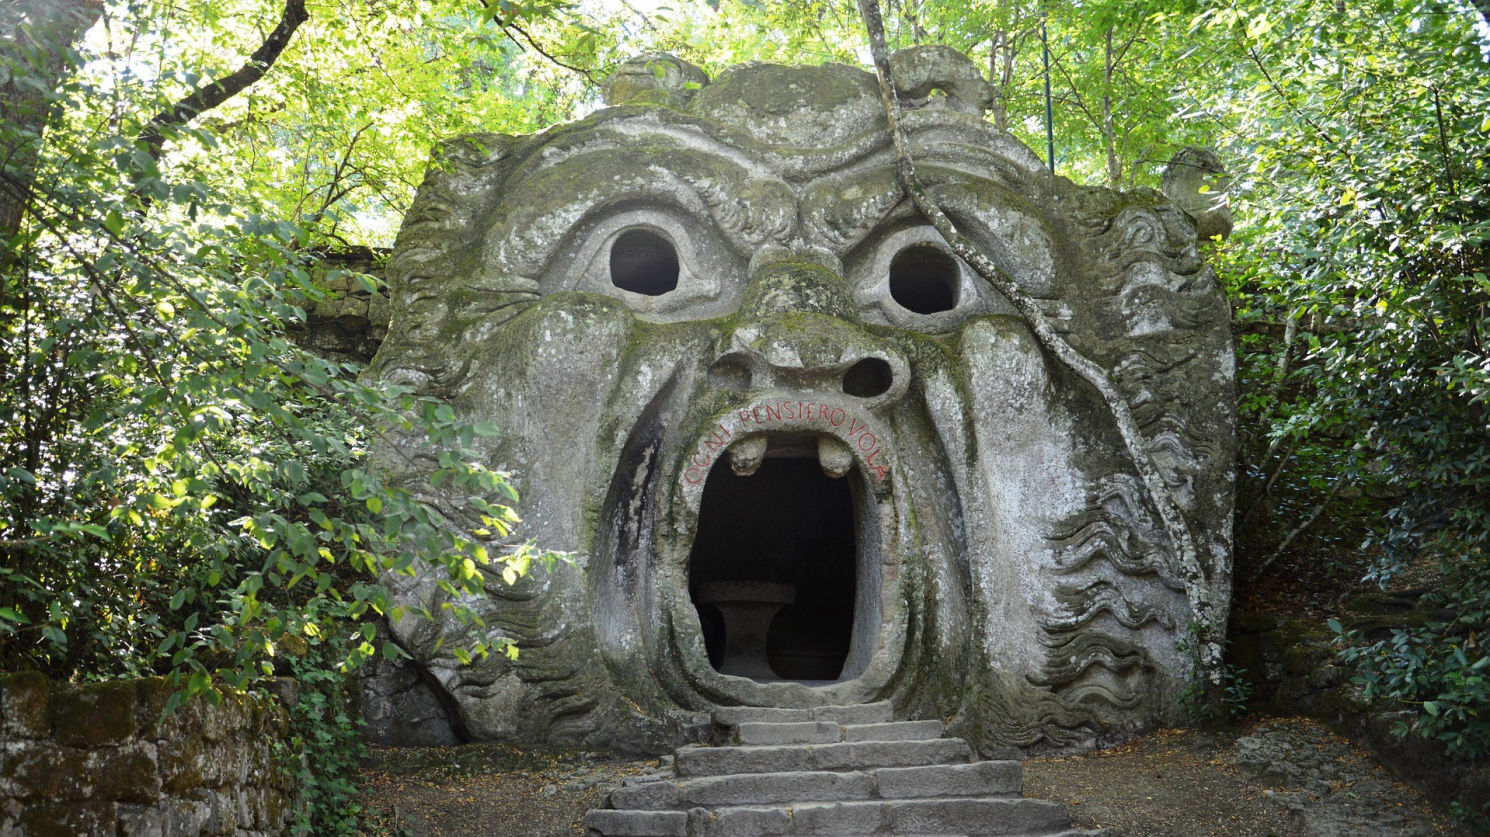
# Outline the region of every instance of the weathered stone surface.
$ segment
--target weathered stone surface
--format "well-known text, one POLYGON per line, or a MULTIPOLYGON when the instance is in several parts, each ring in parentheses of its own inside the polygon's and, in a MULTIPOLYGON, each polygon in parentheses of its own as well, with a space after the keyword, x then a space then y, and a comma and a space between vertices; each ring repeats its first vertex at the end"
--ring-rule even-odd
POLYGON ((94 762, 87 751, 59 746, 49 740, 18 746, 6 746, 5 774, 16 795, 23 799, 60 800, 77 800, 89 798, 94 792, 94 762))
POLYGON ((144 742, 135 740, 97 753, 98 765, 93 770, 96 782, 93 797, 103 800, 146 804, 156 801, 161 794, 162 782, 157 762, 156 745, 152 742, 144 742))
MULTIPOLYGON (((870 724, 859 727, 867 734, 882 733, 889 737, 866 746, 851 744, 820 745, 804 742, 778 746, 682 747, 673 754, 680 775, 630 783, 609 795, 607 809, 589 812, 586 834, 597 837, 626 833, 646 822, 660 812, 687 813, 687 835, 732 835, 967 834, 1049 835, 1069 832, 1070 820, 1058 805, 1019 797, 1022 769, 1017 761, 965 763, 967 751, 962 741, 946 741, 955 748, 936 748, 895 740, 909 724, 870 724), (757 773, 765 758, 772 764, 813 764, 815 769, 757 773), (909 765, 905 767, 881 767, 885 762, 909 765), (708 776, 691 776, 702 767, 708 776)), ((725 710, 714 712, 715 725, 725 726, 725 710)), ((729 729, 725 738, 740 739, 742 730, 729 729)), ((787 722, 774 725, 788 731, 801 722, 787 722)))
POLYGON ((585 827, 616 837, 667 837, 674 835, 681 837, 687 834, 687 813, 679 811, 626 811, 597 809, 586 813, 585 827))
POLYGON ((899 768, 885 768, 875 772, 879 796, 889 799, 900 798, 945 797, 983 795, 1019 794, 1022 786, 1022 773, 1017 761, 984 761, 965 765, 934 765, 899 768))
MULTIPOLYGON (((903 194, 874 77, 854 67, 737 66, 711 80, 671 56, 646 56, 623 69, 607 95, 614 107, 532 137, 469 135, 442 145, 406 218, 388 267, 392 320, 370 374, 449 400, 459 419, 495 422, 501 435, 476 441, 481 461, 514 474, 523 522, 504 540, 575 552, 575 561, 507 585, 489 568, 485 595, 461 598, 486 628, 445 617, 449 595, 434 570, 390 581, 400 602, 437 618, 406 617, 389 627, 451 712, 452 728, 476 738, 659 752, 702 734, 701 713, 729 706, 799 709, 737 720, 856 724, 943 717, 982 754, 1078 748, 1180 719, 1177 697, 1193 672, 1181 645, 1192 616, 1185 570, 1105 402, 1043 346, 1015 306, 958 259, 903 194), (461 663, 453 649, 504 635, 524 651, 461 663), (814 706, 874 704, 873 717, 815 717, 814 706), (720 663, 747 627, 749 667, 720 663)), ((934 199, 1034 302, 1054 331, 1108 375, 1133 412, 1144 451, 1194 534, 1213 600, 1228 601, 1235 378, 1227 301, 1198 251, 1196 215, 1154 191, 1115 193, 1054 178, 1036 155, 978 117, 988 91, 973 62, 941 47, 896 55, 909 144, 934 199)), ((416 439, 391 436, 380 460, 411 485, 428 477, 416 439)), ((462 491, 431 494, 450 520, 472 522, 462 491)), ((381 685, 386 717, 428 708, 391 706, 381 685)))
POLYGON ((137 731, 137 685, 132 679, 85 684, 76 688, 66 690, 56 696, 52 703, 53 725, 58 742, 68 746, 93 747, 119 744, 133 737, 137 731))
POLYGON ((50 681, 42 674, 31 670, 0 675, 0 715, 3 719, 4 738, 42 738, 50 735, 50 681))
POLYGON ((283 709, 241 693, 227 692, 218 706, 195 700, 162 721, 159 716, 172 689, 159 677, 69 686, 29 677, 7 678, 0 686, 13 700, 19 721, 0 737, 0 834, 251 835, 284 833, 303 800, 294 772, 299 758, 292 746, 283 709), (39 737, 20 737, 10 729, 43 734, 39 737), (45 727, 36 718, 40 713, 52 719, 45 727))
MULTIPOLYGON (((1231 627, 1229 655, 1253 687, 1248 707, 1265 714, 1314 717, 1353 741, 1367 746, 1399 777, 1412 783, 1429 798, 1445 807, 1457 802, 1471 809, 1490 809, 1490 765, 1449 757, 1442 743, 1416 734, 1396 735, 1397 726, 1411 721, 1393 701, 1369 702, 1338 661, 1335 649, 1335 633, 1323 623, 1252 614, 1239 617, 1231 627)), ((1384 630, 1411 624, 1422 615, 1413 612, 1410 600, 1380 608, 1369 601, 1347 603, 1340 617, 1349 629, 1384 630)))
POLYGON ((842 740, 842 730, 836 723, 823 722, 770 723, 748 722, 737 726, 737 744, 754 745, 797 743, 830 743, 842 740))
POLYGON ((356 699, 366 725, 362 734, 367 741, 386 746, 446 746, 459 743, 461 738, 454 726, 448 709, 417 663, 402 659, 389 661, 380 658, 364 667, 356 681, 356 699))
POLYGON ((116 822, 113 803, 99 801, 73 801, 28 808, 20 817, 17 824, 21 833, 33 837, 77 837, 81 835, 104 835, 116 833, 116 822))
POLYGON ((1224 238, 1230 235, 1233 225, 1229 202, 1230 178, 1219 156, 1210 149, 1187 147, 1179 152, 1167 165, 1162 176, 1161 191, 1187 214, 1195 223, 1198 235, 1203 239, 1224 238))
POLYGON ((796 747, 787 745, 719 748, 687 747, 677 750, 677 772, 684 776, 774 772, 859 769, 935 763, 968 762, 971 755, 967 743, 959 739, 940 739, 931 741, 857 742, 796 747))
POLYGON ((1286 786, 1288 790, 1271 794, 1290 808, 1304 832, 1312 837, 1372 837, 1392 835, 1419 837, 1442 833, 1436 822, 1414 805, 1415 799, 1389 772, 1365 758, 1350 745, 1320 725, 1295 721, 1281 721, 1265 725, 1236 741, 1232 760, 1242 771, 1265 783, 1286 786))
POLYGON ((843 741, 858 741, 877 740, 882 741, 905 740, 926 740, 940 737, 944 730, 941 721, 905 721, 899 722, 868 724, 854 724, 841 727, 841 736, 843 741))

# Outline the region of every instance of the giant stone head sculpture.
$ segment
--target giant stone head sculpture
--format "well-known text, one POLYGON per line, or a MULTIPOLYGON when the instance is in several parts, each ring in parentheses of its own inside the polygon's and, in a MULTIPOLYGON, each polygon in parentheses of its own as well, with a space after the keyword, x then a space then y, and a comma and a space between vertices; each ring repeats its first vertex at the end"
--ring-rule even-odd
MULTIPOLYGON (((443 144, 405 221, 390 267, 394 318, 373 373, 448 399, 463 419, 495 421, 502 435, 482 442, 486 465, 510 471, 522 495, 520 537, 576 554, 576 561, 468 599, 484 626, 443 619, 436 573, 400 583, 397 595, 437 618, 404 618, 391 629, 442 688, 474 737, 657 751, 694 734, 705 710, 725 704, 800 706, 891 700, 902 717, 942 717, 982 749, 1074 747, 1171 720, 1192 665, 1182 649, 1191 612, 1174 551, 1101 397, 1043 349, 1014 307, 960 261, 904 195, 874 76, 852 67, 739 66, 713 79, 669 56, 653 56, 625 66, 610 83, 607 110, 534 136, 471 135, 443 144), (459 664, 451 650, 484 636, 515 638, 521 654, 459 664)), ((1230 545, 1233 370, 1226 299, 1197 254, 1195 222, 1159 195, 1086 188, 1050 174, 1030 151, 980 118, 988 89, 964 56, 928 47, 895 55, 911 151, 933 196, 957 224, 1033 298, 1057 333, 1113 376, 1210 569, 1223 577, 1230 545)), ((389 467, 418 469, 421 459, 387 455, 389 467)))

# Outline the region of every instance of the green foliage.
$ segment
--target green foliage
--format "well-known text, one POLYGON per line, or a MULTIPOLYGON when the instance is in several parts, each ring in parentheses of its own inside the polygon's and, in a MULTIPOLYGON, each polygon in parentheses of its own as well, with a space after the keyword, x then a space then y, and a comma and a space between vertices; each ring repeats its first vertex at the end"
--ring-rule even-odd
POLYGON ((1244 440, 1238 563, 1240 578, 1256 581, 1279 555, 1262 556, 1282 533, 1314 525, 1310 539, 1298 541, 1293 554, 1331 563, 1359 554, 1368 580, 1387 586, 1407 576, 1432 588, 1424 602, 1442 616, 1375 641, 1351 635, 1343 655, 1371 697, 1404 702, 1419 713, 1402 727, 1439 741, 1456 757, 1484 758, 1487 738, 1484 631, 1490 602, 1490 480, 1490 342, 1490 178, 1483 152, 1490 140, 1490 72, 1469 9, 1426 3, 1335 6, 1293 3, 1208 10, 1197 19, 1196 33, 1215 55, 1231 55, 1243 62, 1228 86, 1195 106, 1214 114, 1224 105, 1233 115, 1224 137, 1238 168, 1237 203, 1245 221, 1223 252, 1222 271, 1230 282, 1243 332, 1240 359, 1244 440))
POLYGON ((1392 629, 1389 637, 1371 643, 1356 632, 1346 632, 1336 619, 1329 622, 1343 646, 1342 659, 1356 666, 1355 682, 1362 687, 1367 699, 1384 698, 1417 707, 1422 711, 1397 726, 1397 735, 1412 733, 1441 742, 1452 757, 1477 760, 1490 754, 1490 718, 1483 710, 1490 705, 1490 661, 1478 637, 1478 630, 1490 620, 1490 579, 1483 573, 1461 586, 1435 591, 1424 604, 1440 614, 1418 629, 1392 629))
MULTIPOLYGON (((312 66, 356 80, 386 59, 410 86, 435 82, 407 71, 422 52, 458 40, 475 22, 452 12, 431 28, 416 26, 427 3, 389 3, 320 17, 263 86, 171 134, 160 164, 137 141, 146 123, 210 74, 220 76, 240 65, 278 4, 168 6, 136 2, 110 6, 93 37, 103 51, 69 52, 60 79, 47 75, 44 50, 6 49, 4 72, 17 95, 0 114, 0 199, 25 211, 0 264, 0 669, 34 668, 60 679, 165 673, 179 686, 168 708, 197 696, 217 700, 222 688, 254 688, 288 664, 305 688, 295 724, 311 762, 305 781, 314 803, 306 833, 344 830, 352 731, 339 690, 341 678, 373 654, 397 655, 395 645, 374 645, 373 620, 418 616, 391 611, 383 580, 423 564, 439 568, 447 592, 476 593, 490 578, 509 583, 538 561, 551 567, 557 556, 511 541, 515 495, 502 474, 483 468, 479 449, 497 428, 460 423, 436 397, 357 378, 358 368, 312 355, 286 336, 338 277, 318 266, 311 249, 351 234, 376 236, 399 210, 431 138, 428 132, 368 130, 339 144, 328 138, 365 109, 369 123, 419 116, 407 98, 358 96, 358 86, 323 84, 309 74, 312 66), (370 453, 393 435, 424 444, 434 466, 426 483, 371 465, 370 453), (462 513, 446 520, 427 500, 439 494, 462 513), (286 662, 285 650, 309 644, 312 654, 286 662), (291 162, 308 173, 299 182, 285 175, 291 162), (319 166, 334 145, 341 157, 319 166)), ((510 643, 490 630, 462 655, 516 654, 510 643)))
POLYGON ((366 754, 359 730, 361 723, 352 712, 347 678, 341 675, 337 664, 345 653, 328 642, 309 643, 306 654, 286 656, 286 672, 298 685, 298 694, 291 708, 292 744, 306 756, 298 769, 297 781, 305 791, 307 806, 300 813, 292 833, 319 835, 360 833, 361 806, 356 802, 358 788, 352 776, 366 754))
POLYGON ((1199 653, 1199 626, 1191 625, 1189 629, 1190 639, 1178 643, 1178 648, 1190 661, 1192 674, 1179 696, 1179 702, 1191 723, 1196 725, 1222 723, 1228 723, 1245 715, 1253 687, 1252 682, 1245 675, 1247 670, 1228 664, 1207 675, 1199 653), (1220 716, 1224 707, 1225 717, 1220 716), (1219 695, 1219 701, 1212 696, 1219 695))

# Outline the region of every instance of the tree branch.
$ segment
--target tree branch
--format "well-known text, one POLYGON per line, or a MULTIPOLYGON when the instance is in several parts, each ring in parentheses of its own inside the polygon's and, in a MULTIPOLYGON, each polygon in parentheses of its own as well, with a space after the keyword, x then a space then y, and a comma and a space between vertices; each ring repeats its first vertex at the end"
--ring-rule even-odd
POLYGON ((946 241, 953 251, 1013 304, 1042 346, 1072 371, 1096 389, 1108 407, 1134 467, 1142 481, 1176 553, 1195 625, 1200 663, 1207 678, 1208 691, 1219 689, 1223 648, 1221 608, 1226 604, 1216 600, 1217 593, 1228 588, 1224 567, 1217 567, 1213 578, 1201 562, 1195 540, 1179 506, 1148 451, 1147 444, 1127 402, 1104 369, 1078 351, 1051 327, 1033 299, 998 265, 960 232, 919 181, 900 120, 900 108, 890 69, 888 50, 877 0, 857 0, 867 34, 896 153, 899 178, 919 211, 946 241))
POLYGON ((172 107, 155 115, 136 139, 137 144, 143 146, 152 161, 159 162, 168 133, 188 123, 201 114, 221 104, 260 79, 275 62, 286 47, 298 26, 309 18, 304 0, 287 0, 279 23, 260 46, 238 70, 195 91, 175 103, 172 107))
POLYGON ((1335 481, 1330 491, 1304 520, 1287 535, 1251 572, 1251 578, 1258 578, 1274 563, 1279 559, 1298 537, 1317 521, 1345 487, 1354 480, 1349 476, 1340 476, 1335 481))

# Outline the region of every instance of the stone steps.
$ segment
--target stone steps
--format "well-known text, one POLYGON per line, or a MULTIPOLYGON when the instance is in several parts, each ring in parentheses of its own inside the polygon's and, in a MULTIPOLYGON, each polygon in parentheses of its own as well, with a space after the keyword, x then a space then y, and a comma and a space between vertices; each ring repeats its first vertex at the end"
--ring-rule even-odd
POLYGON ((631 779, 609 796, 606 808, 589 811, 584 822, 589 837, 754 837, 758 835, 1036 835, 1075 835, 1066 812, 1054 803, 1022 798, 1020 764, 1010 761, 974 762, 970 747, 961 739, 943 738, 939 721, 893 721, 893 707, 886 703, 795 709, 732 707, 715 711, 714 720, 728 746, 686 746, 674 752, 674 776, 631 779))
POLYGON ((805 721, 801 722, 746 722, 733 726, 730 743, 738 745, 809 744, 866 741, 930 740, 939 738, 943 732, 941 721, 912 721, 863 724, 841 724, 831 721, 805 721))

